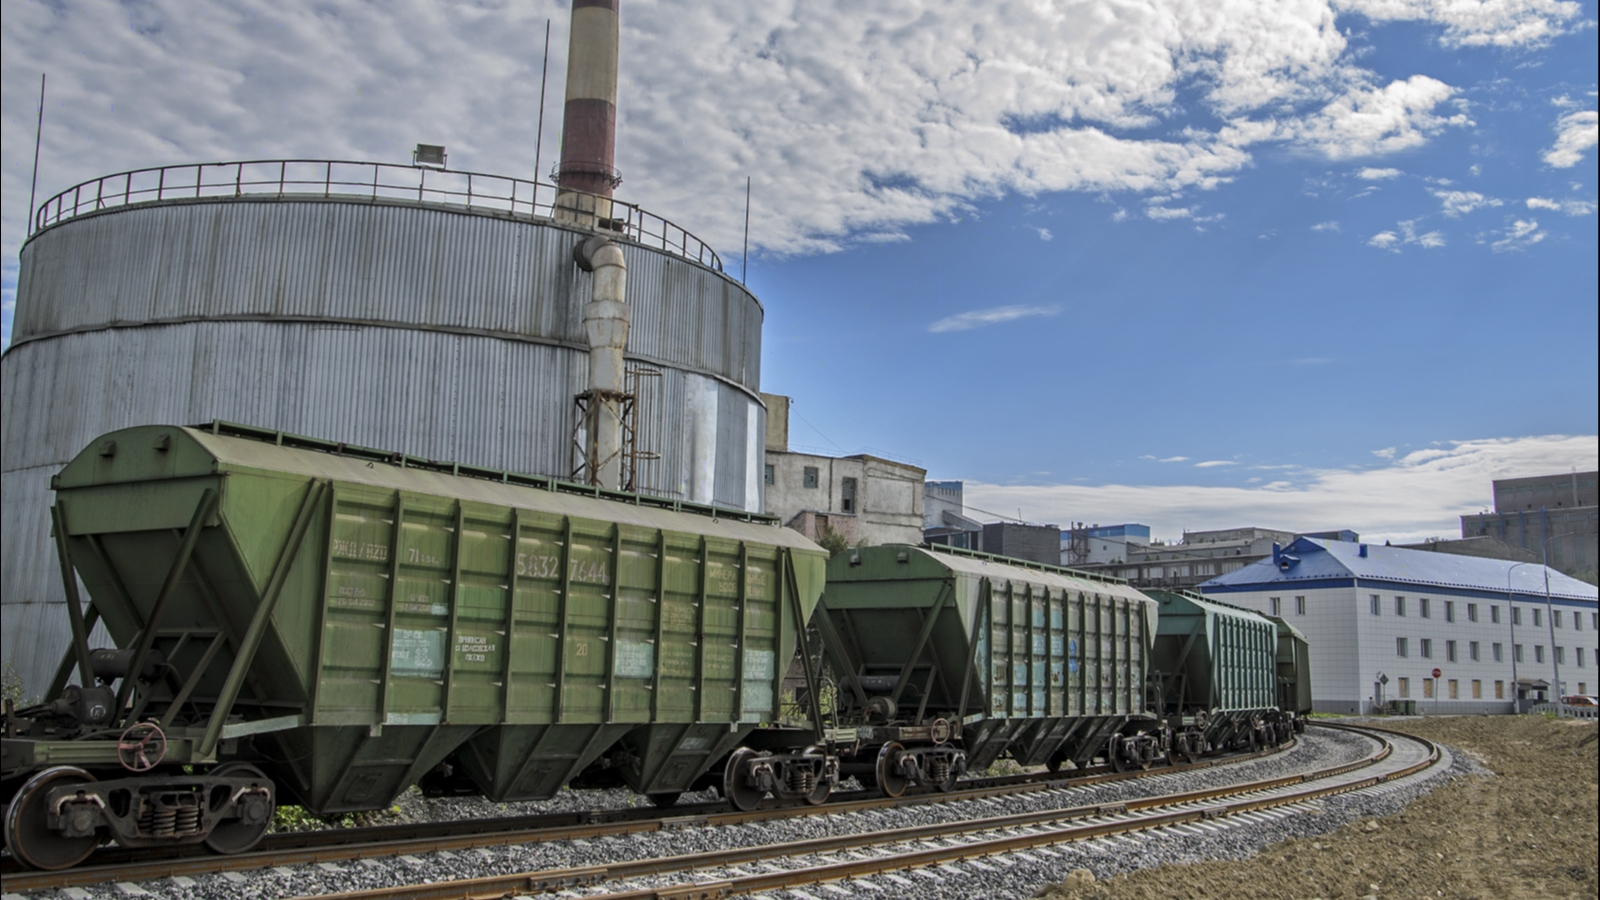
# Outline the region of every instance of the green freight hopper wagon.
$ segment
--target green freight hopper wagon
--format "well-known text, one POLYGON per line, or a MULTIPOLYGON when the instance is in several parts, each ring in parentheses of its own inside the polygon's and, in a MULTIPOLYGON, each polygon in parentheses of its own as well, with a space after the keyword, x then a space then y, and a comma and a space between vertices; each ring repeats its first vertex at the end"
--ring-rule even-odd
POLYGON ((1304 732, 1305 719, 1313 710, 1309 655, 1309 642, 1305 635, 1282 618, 1269 616, 1277 630, 1276 666, 1278 689, 1278 707, 1292 717, 1294 730, 1298 733, 1304 732))
MULTIPOLYGON (((317 814, 381 808, 413 783, 448 776, 496 800, 548 798, 592 765, 611 771, 635 790, 670 803, 762 724, 779 721, 781 679, 823 587, 826 554, 805 538, 765 517, 430 461, 219 423, 203 427, 138 427, 110 433, 91 444, 55 477, 53 519, 75 633, 46 704, 7 712, 3 765, 7 843, 18 857, 40 868, 74 865, 108 834, 126 846, 206 842, 221 853, 246 849, 266 830, 279 790, 317 814), (90 649, 86 636, 101 621, 119 648, 90 649), (74 570, 89 592, 88 611, 80 610, 74 570)), ((813 753, 810 790, 827 774, 813 753)))
POLYGON ((1173 757, 1186 762, 1212 750, 1273 747, 1289 737, 1293 723, 1278 708, 1277 664, 1279 643, 1277 626, 1258 612, 1200 597, 1190 591, 1146 590, 1159 606, 1159 624, 1151 659, 1151 705, 1166 723, 1173 757))
POLYGON ((837 686, 841 773, 854 774, 894 796, 914 782, 949 789, 964 769, 983 769, 1005 755, 1024 765, 1084 763, 1105 752, 1119 732, 1142 730, 1146 668, 1155 627, 1155 604, 1122 581, 1041 564, 940 547, 881 546, 842 553, 829 561, 827 590, 815 621, 837 686))

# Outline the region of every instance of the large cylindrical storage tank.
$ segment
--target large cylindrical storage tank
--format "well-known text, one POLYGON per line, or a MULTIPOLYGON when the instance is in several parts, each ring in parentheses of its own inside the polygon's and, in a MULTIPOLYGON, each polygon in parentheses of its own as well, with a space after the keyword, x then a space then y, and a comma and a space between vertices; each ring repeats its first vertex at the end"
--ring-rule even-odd
MULTIPOLYGON (((371 164, 271 163, 188 176, 195 184, 238 177, 240 190, 181 192, 174 169, 144 178, 111 176, 51 200, 22 251, 12 341, 0 362, 3 411, 0 576, 4 661, 22 676, 28 696, 44 690, 67 644, 67 616, 49 527, 50 477, 95 435, 134 425, 222 419, 428 458, 565 478, 573 466, 574 396, 585 389, 587 350, 582 313, 592 278, 573 262, 573 246, 593 233, 549 217, 553 187, 478 175, 476 191, 498 182, 509 204, 436 187, 461 175, 371 164), (282 183, 295 166, 325 166, 327 184, 282 183), (411 199, 389 187, 407 177, 418 182, 411 199), (278 173, 278 186, 257 177, 262 170, 278 173)), ((632 323, 626 360, 662 374, 642 381, 639 449, 660 454, 640 471, 642 492, 760 512, 765 411, 759 399, 761 304, 689 234, 620 201, 607 231, 626 255, 632 323)))

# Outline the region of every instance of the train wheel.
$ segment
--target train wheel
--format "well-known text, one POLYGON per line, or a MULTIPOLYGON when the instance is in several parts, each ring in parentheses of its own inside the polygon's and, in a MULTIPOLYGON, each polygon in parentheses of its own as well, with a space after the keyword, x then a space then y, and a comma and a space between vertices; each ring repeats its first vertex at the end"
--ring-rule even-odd
POLYGON ((663 809, 670 808, 676 805, 681 796, 681 792, 662 792, 648 794, 647 798, 653 807, 663 809))
POLYGON ((752 749, 740 747, 731 755, 724 771, 723 792, 735 809, 742 811, 749 811, 755 809, 764 797, 766 793, 748 785, 746 777, 756 754, 752 749))
POLYGON ((902 795, 910 782, 900 771, 897 764, 899 755, 903 750, 903 746, 895 742, 889 742, 882 747, 878 756, 875 772, 880 791, 887 797, 896 798, 902 795))
MULTIPOLYGON (((269 829, 273 818, 274 806, 270 794, 255 793, 243 799, 238 818, 226 820, 215 827, 205 840, 205 845, 216 853, 228 855, 244 852, 254 847, 269 829)), ((210 773, 219 777, 247 777, 269 787, 272 783, 254 766, 240 762, 222 764, 210 773)))
POLYGON ((100 843, 100 835, 96 833, 83 837, 66 837, 46 826, 47 794, 52 788, 97 781, 92 775, 76 767, 58 766, 42 771, 29 780, 14 796, 7 810, 4 825, 5 842, 14 857, 31 868, 45 870, 58 870, 72 867, 84 861, 100 843))
POLYGON ((1112 735, 1108 741, 1105 753, 1108 762, 1114 772, 1121 773, 1127 771, 1129 767, 1128 762, 1123 755, 1123 738, 1119 735, 1112 735))

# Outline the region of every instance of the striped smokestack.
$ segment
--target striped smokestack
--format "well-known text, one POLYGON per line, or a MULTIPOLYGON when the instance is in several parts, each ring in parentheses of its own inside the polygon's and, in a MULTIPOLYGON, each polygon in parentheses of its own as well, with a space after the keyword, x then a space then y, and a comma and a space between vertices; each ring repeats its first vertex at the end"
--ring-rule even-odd
POLYGON ((557 205, 568 217, 593 225, 591 217, 610 218, 610 202, 594 200, 569 191, 609 198, 620 179, 614 167, 619 29, 619 0, 573 0, 561 153, 556 179, 563 190, 557 205))

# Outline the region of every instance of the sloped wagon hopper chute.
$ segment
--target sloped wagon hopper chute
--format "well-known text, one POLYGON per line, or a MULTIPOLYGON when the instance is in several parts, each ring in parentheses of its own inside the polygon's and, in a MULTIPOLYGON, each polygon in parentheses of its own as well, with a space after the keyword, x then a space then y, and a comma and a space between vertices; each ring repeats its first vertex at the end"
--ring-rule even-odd
POLYGON ((803 537, 761 516, 432 461, 215 422, 194 428, 148 426, 115 431, 94 441, 56 476, 53 518, 74 636, 43 705, 6 711, 3 772, 6 842, 18 859, 39 869, 74 866, 108 836, 127 847, 204 842, 219 853, 246 850, 267 830, 276 803, 294 801, 319 814, 382 808, 413 783, 442 780, 503 800, 548 798, 588 768, 605 767, 635 790, 666 800, 702 779, 761 723, 778 721, 782 674, 822 589, 826 555, 803 537), (90 649, 86 635, 102 621, 117 647, 90 649))

